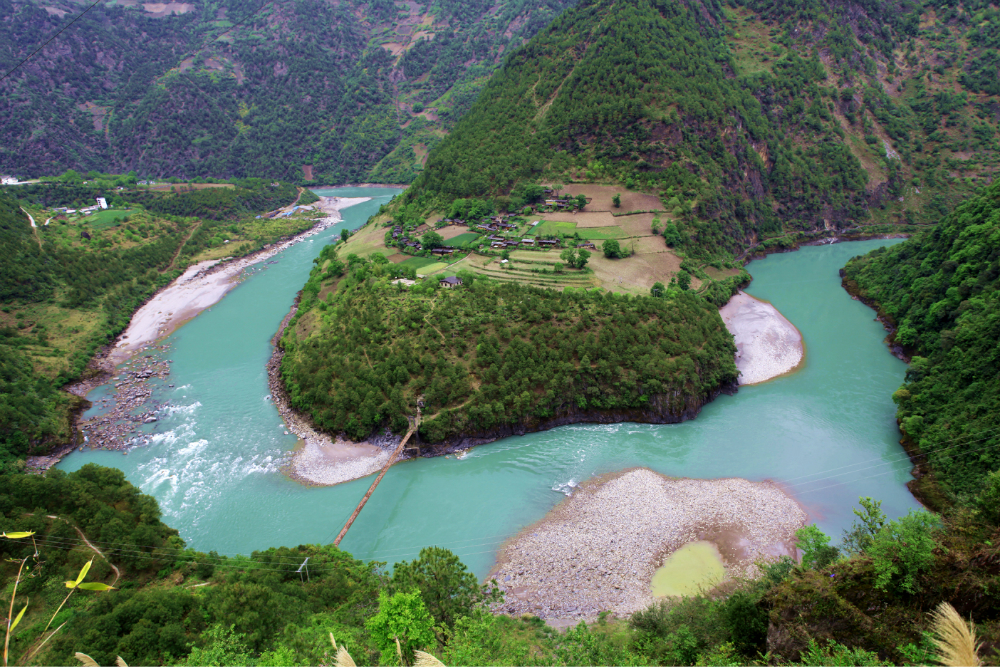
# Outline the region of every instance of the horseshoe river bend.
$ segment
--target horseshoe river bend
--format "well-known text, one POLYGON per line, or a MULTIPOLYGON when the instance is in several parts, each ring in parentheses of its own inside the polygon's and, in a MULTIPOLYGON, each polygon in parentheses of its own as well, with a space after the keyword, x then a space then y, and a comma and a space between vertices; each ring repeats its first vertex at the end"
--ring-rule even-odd
MULTIPOLYGON (((747 268, 754 277, 747 293, 770 302, 801 331, 806 349, 804 363, 794 373, 717 398, 694 419, 678 425, 578 424, 506 439, 469 450, 466 455, 408 460, 391 467, 341 545, 358 558, 391 562, 415 558, 422 546, 450 547, 481 578, 491 570, 501 543, 543 517, 579 483, 595 476, 639 466, 673 477, 771 479, 800 503, 814 523, 836 539, 853 521, 852 509, 860 495, 879 499, 892 519, 919 505, 905 487, 912 465, 900 445, 891 396, 903 380, 906 366, 883 345, 885 331, 872 310, 843 291, 838 272, 849 258, 893 241, 875 240, 811 247, 754 261, 747 268)), ((298 439, 288 434, 269 395, 265 365, 272 352, 271 341, 322 248, 345 228, 358 228, 399 190, 384 188, 341 188, 316 191, 319 195, 373 198, 343 211, 343 221, 257 265, 222 300, 170 335, 156 355, 172 361, 169 377, 150 381, 154 397, 167 404, 145 428, 150 443, 127 451, 73 451, 58 466, 70 471, 92 462, 122 469, 130 481, 159 500, 165 519, 193 548, 225 554, 245 553, 272 546, 331 542, 372 482, 372 476, 331 487, 305 487, 281 472, 298 439)), ((115 391, 113 384, 96 388, 88 397, 95 403, 115 391)))

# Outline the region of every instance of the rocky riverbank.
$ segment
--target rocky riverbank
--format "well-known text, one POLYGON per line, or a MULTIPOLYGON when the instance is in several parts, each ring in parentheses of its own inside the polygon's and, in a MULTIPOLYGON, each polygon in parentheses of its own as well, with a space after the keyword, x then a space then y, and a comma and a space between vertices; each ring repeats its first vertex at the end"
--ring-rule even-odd
POLYGON ((654 603, 651 587, 652 575, 668 555, 689 542, 705 540, 718 546, 729 579, 756 576, 756 563, 794 554, 794 532, 805 524, 806 514, 794 500, 771 482, 752 482, 739 478, 710 480, 670 479, 647 469, 634 469, 586 483, 573 496, 559 504, 541 521, 523 530, 500 550, 497 565, 490 576, 505 590, 505 603, 497 611, 512 614, 530 613, 546 619, 594 619, 601 610, 625 616, 654 603))

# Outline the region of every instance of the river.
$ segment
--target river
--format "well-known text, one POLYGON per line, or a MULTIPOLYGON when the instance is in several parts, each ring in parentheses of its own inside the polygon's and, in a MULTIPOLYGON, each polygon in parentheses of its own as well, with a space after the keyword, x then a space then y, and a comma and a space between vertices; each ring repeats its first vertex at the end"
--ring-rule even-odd
MULTIPOLYGON (((836 539, 853 522, 852 508, 860 495, 878 498, 891 518, 919 506, 905 487, 911 466, 899 443, 891 395, 902 381, 906 368, 882 343, 885 333, 871 309, 847 296, 837 273, 850 257, 896 241, 865 241, 807 248, 751 262, 751 295, 770 301, 803 332, 806 360, 796 373, 716 399, 695 419, 679 425, 579 424, 507 439, 473 449, 465 455, 406 461, 391 468, 341 545, 359 558, 393 562, 414 558, 422 546, 450 547, 480 577, 490 571, 499 543, 541 517, 578 484, 594 475, 639 465, 677 477, 774 479, 801 501, 813 521, 836 539)), ((287 434, 269 396, 264 366, 271 353, 270 340, 312 267, 312 258, 344 228, 357 228, 399 189, 341 188, 316 192, 344 197, 373 196, 373 200, 343 211, 344 222, 275 256, 276 263, 259 268, 218 303, 168 337, 164 357, 173 360, 171 377, 155 386, 154 397, 171 403, 148 428, 152 442, 127 453, 91 450, 71 453, 58 467, 72 471, 89 462, 122 469, 130 481, 159 500, 164 518, 195 549, 233 555, 273 546, 331 542, 372 481, 368 478, 327 488, 307 488, 285 477, 279 469, 297 441, 287 434)), ((92 400, 114 390, 106 385, 91 393, 92 400)))

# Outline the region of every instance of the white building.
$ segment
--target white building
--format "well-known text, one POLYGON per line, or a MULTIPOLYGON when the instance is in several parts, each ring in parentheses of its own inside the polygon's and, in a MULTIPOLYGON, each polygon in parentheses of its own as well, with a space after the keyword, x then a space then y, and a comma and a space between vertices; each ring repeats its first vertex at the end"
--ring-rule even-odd
POLYGON ((16 176, 4 175, 0 177, 0 182, 4 185, 9 185, 18 184, 18 180, 16 176))
POLYGON ((107 203, 106 198, 102 197, 97 197, 96 199, 97 203, 101 209, 107 209, 108 207, 107 203))

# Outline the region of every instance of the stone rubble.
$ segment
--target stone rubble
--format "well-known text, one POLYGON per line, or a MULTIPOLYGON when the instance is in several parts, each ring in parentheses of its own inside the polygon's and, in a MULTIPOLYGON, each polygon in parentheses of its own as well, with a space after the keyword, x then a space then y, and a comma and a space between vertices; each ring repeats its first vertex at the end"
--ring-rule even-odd
POLYGON ((491 576, 505 592, 505 603, 495 608, 497 612, 518 615, 528 613, 546 619, 595 619, 601 610, 624 616, 645 608, 655 601, 651 589, 652 576, 667 555, 689 542, 705 539, 719 543, 729 579, 757 576, 756 562, 776 560, 780 555, 794 555, 794 532, 805 524, 806 514, 798 504, 771 482, 752 482, 739 478, 708 480, 670 479, 647 469, 634 469, 610 478, 593 480, 551 511, 542 521, 525 529, 502 548, 491 576))
MULTIPOLYGON (((158 422, 157 412, 167 404, 157 403, 147 406, 153 392, 146 382, 151 379, 166 379, 170 372, 170 360, 157 360, 149 353, 131 360, 118 368, 112 379, 116 390, 113 396, 100 399, 95 402, 96 407, 111 409, 88 420, 81 420, 78 425, 85 438, 84 444, 92 448, 115 450, 125 450, 138 444, 146 444, 147 440, 140 433, 139 426, 158 422)), ((146 347, 141 351, 166 350, 166 346, 146 347)))

